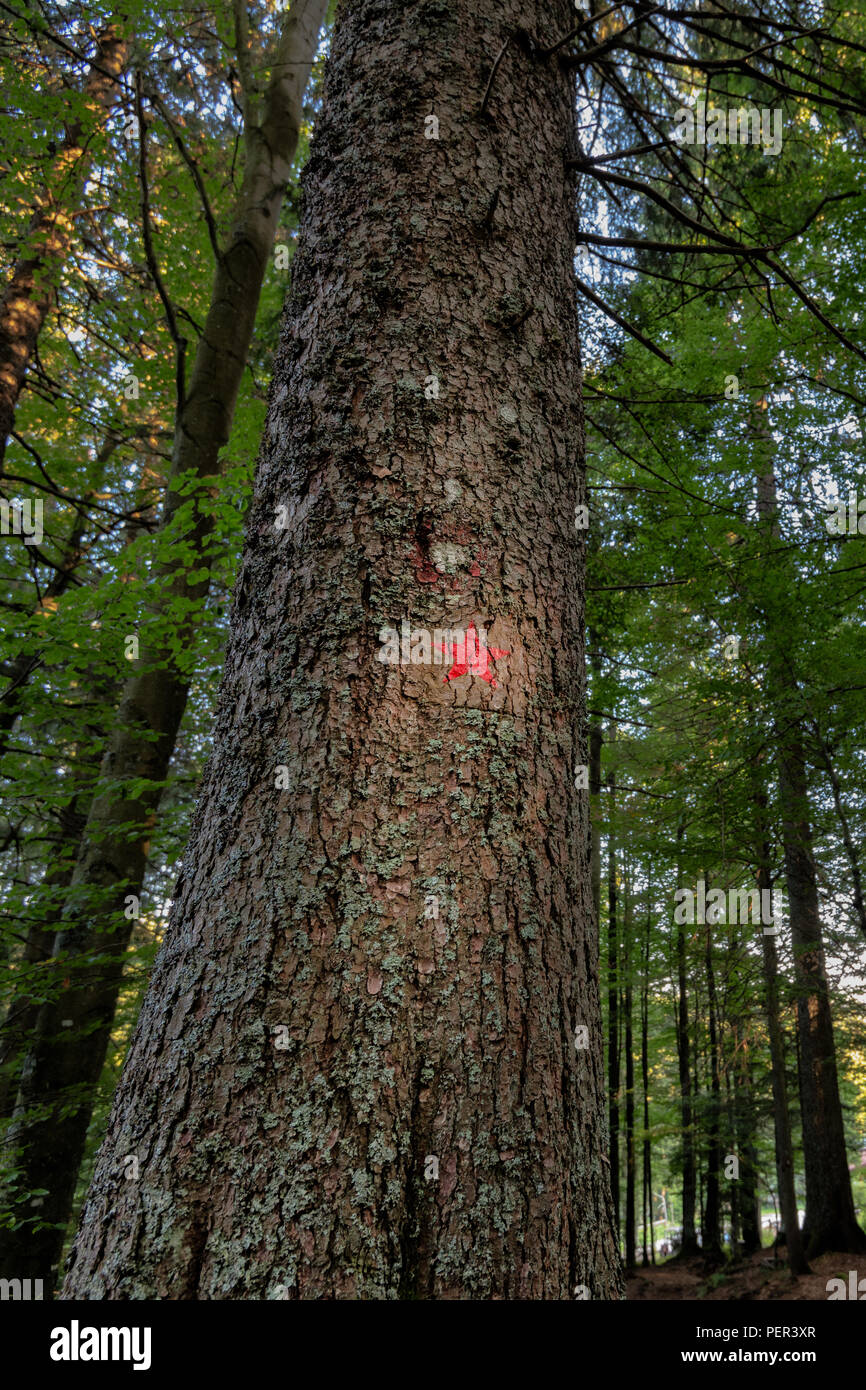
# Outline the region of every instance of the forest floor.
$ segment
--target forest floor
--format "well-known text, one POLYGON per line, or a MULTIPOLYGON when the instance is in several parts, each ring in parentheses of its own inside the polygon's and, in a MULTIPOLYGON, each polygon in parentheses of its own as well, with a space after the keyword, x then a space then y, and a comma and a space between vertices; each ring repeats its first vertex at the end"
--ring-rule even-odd
POLYGON ((635 1275, 627 1280, 627 1299, 632 1300, 742 1300, 753 1301, 776 1300, 827 1300, 827 1280, 839 1276, 847 1282, 849 1269, 857 1268, 858 1256, 844 1253, 829 1253, 811 1262, 812 1273, 793 1281, 786 1265, 772 1267, 772 1250, 767 1248, 750 1257, 733 1262, 714 1272, 708 1271, 702 1257, 669 1259, 653 1268, 639 1268, 635 1275))

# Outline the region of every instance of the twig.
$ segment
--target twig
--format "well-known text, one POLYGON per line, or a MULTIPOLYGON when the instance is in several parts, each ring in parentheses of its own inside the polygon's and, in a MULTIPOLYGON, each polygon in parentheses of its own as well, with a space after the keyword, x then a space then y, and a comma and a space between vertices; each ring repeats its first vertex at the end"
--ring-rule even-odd
POLYGON ((173 306, 165 288, 155 255, 151 233, 149 189, 146 158, 146 133, 143 103, 141 71, 137 70, 135 76, 136 109, 139 128, 139 168, 141 187, 142 236, 148 269, 164 307, 168 328, 176 349, 176 386, 178 411, 182 410, 185 399, 185 351, 188 340, 180 335, 173 306))
POLYGON ((598 15, 592 15, 585 19, 562 38, 547 48, 540 51, 540 56, 546 58, 552 55, 569 42, 577 38, 582 32, 593 24, 602 20, 622 7, 622 3, 613 5, 598 15))
POLYGON ((486 87, 479 110, 479 116, 484 114, 491 91, 493 82, 500 63, 505 53, 507 47, 513 35, 509 33, 503 43, 501 48, 494 61, 486 87))
POLYGON ((159 96, 153 92, 149 97, 150 102, 160 113, 168 126, 177 147, 193 178, 200 198, 215 259, 219 262, 221 258, 221 252, 218 240, 215 221, 200 170, 187 149, 182 138, 159 96))
POLYGON ((575 275, 575 281, 580 291, 588 298, 605 314, 644 346, 667 364, 673 366, 673 361, 668 355, 640 333, 637 329, 613 309, 584 282, 575 275))

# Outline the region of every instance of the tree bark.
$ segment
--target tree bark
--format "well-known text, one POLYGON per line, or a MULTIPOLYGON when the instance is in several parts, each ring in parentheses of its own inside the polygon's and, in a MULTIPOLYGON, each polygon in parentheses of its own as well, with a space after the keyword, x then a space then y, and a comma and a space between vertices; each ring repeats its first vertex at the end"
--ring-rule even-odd
MULTIPOLYGON (((730 1066, 725 1066, 723 1070, 725 1082, 725 1095, 726 1115, 732 1150, 740 1161, 740 1173, 730 1181, 728 1188, 730 1208, 730 1222, 731 1254, 736 1257, 741 1225, 739 1186, 744 1170, 739 1139, 738 1122, 730 1066)), ((722 1220, 724 1236, 724 1214, 722 1220)))
POLYGON ((600 930, 601 890, 601 865, 600 804, 603 733, 600 723, 591 723, 589 733, 590 844, 590 857, 593 907, 596 930, 600 930))
POLYGON ((707 1160, 705 1180, 705 1201, 702 1224, 702 1252, 708 1263, 719 1264, 722 1259, 720 1236, 720 1179, 721 1153, 720 1138, 721 1096, 718 1043, 717 1007, 710 926, 707 922, 705 929, 705 962, 707 985, 710 1079, 709 1113, 707 1119, 707 1160))
POLYGON ((104 119, 120 93, 118 79, 127 64, 131 43, 114 26, 107 26, 97 37, 97 50, 84 87, 89 119, 78 118, 67 129, 46 188, 33 215, 29 229, 26 253, 16 261, 0 302, 0 467, 4 460, 7 441, 13 427, 15 409, 41 328, 54 300, 58 275, 74 239, 74 214, 77 210, 91 160, 86 147, 93 129, 104 119))
MULTIPOLYGON (((681 1254, 688 1256, 699 1252, 695 1222, 697 1175, 696 1170, 694 1116, 690 1063, 688 988, 685 927, 681 922, 677 929, 676 945, 678 986, 676 1032, 679 1078, 683 1157, 682 1236, 681 1254)), ((681 823, 678 829, 678 843, 682 840, 684 829, 681 823)), ((682 883, 682 868, 678 863, 677 880, 682 883)))
MULTIPOLYGON (((195 616, 180 618, 173 642, 147 644, 147 621, 142 622, 139 670, 126 684, 83 837, 55 954, 70 983, 61 998, 40 1010, 36 1040, 26 1064, 8 1145, 16 1155, 19 1187, 48 1189, 42 1210, 44 1230, 0 1231, 0 1269, 10 1277, 52 1277, 69 1215, 96 1089, 108 1045, 133 920, 123 915, 125 898, 141 892, 151 830, 186 702, 190 676, 176 653, 193 644, 195 616)), ((229 244, 218 260, 209 310, 186 397, 176 421, 172 466, 161 525, 165 531, 187 499, 187 484, 218 474, 220 449, 226 444, 253 330, 258 299, 299 134, 303 96, 328 0, 297 0, 283 24, 261 113, 250 104, 245 132, 246 162, 241 204, 229 244)), ((160 599, 143 616, 164 627, 173 604, 195 615, 207 592, 212 561, 210 512, 196 504, 175 559, 158 570, 160 599)))
POLYGON ((652 1179, 652 1150, 650 1130, 649 1091, 649 1056, 648 1033, 650 966, 650 948, 653 900, 650 886, 648 890, 648 904, 644 942, 643 973, 641 1000, 641 1067, 643 1103, 643 1137, 642 1148, 643 1170, 643 1265, 655 1264, 655 1248, 652 1179), (649 1230, 649 1257, 647 1250, 647 1226, 649 1230))
POLYGON ((631 886, 627 877, 625 883, 624 939, 624 963, 625 985, 624 993, 625 1039, 626 1204, 625 1239, 625 1263, 627 1269, 633 1271, 636 1265, 636 1229, 635 1198, 636 1164, 635 1137, 635 1087, 633 1025, 633 991, 631 954, 632 936, 632 909, 631 886))
MULTIPOLYGON (((800 1227, 794 1177, 793 1147, 785 1075, 785 1063, 778 994, 778 960, 774 935, 762 933, 762 961, 765 990, 765 1007, 771 1058, 776 1173, 782 1224, 785 1231, 788 1262, 793 1275, 809 1273, 800 1227)), ((770 890, 769 853, 765 845, 756 876, 757 888, 770 890)))
POLYGON ((582 675, 582 542, 571 522, 583 492, 578 340, 573 275, 573 85, 560 64, 516 40, 497 69, 483 115, 480 100, 502 39, 517 28, 555 37, 568 31, 572 8, 564 1, 462 0, 412 13, 382 0, 358 0, 339 9, 320 124, 313 145, 293 285, 235 603, 214 746, 166 940, 145 1002, 80 1229, 66 1297, 564 1299, 583 1286, 594 1299, 622 1296, 606 1169, 601 1030, 588 849, 588 793, 574 788, 574 766, 587 763, 582 675), (379 631, 406 618, 418 630, 483 628, 496 651, 494 688, 479 658, 446 664, 394 662, 379 631), (119 1166, 127 1153, 140 1157, 141 1182, 123 1184, 119 1166), (438 119, 440 140, 424 138, 427 114, 438 119))
POLYGON ((610 1179, 617 1238, 620 1233, 620 1164, 619 1160, 620 1102, 620 1050, 618 947, 618 898, 615 835, 615 802, 616 784, 615 775, 612 771, 609 777, 610 807, 607 850, 608 866, 607 981, 608 1011, 608 1035, 607 1058, 608 1080, 608 1116, 610 1179))
POLYGON ((749 1043, 747 1038, 740 1036, 739 1029, 735 1027, 735 1040, 738 1050, 740 1079, 733 1077, 733 1098, 741 1176, 740 1197, 740 1215, 744 1253, 749 1256, 761 1248, 760 1206, 758 1184, 758 1165, 755 1103, 749 1061, 749 1043))

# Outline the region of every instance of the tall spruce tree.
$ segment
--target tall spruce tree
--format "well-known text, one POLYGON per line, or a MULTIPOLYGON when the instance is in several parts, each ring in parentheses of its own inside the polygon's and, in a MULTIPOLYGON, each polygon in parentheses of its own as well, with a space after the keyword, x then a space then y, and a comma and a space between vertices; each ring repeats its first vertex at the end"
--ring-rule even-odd
POLYGON ((491 79, 491 39, 508 25, 568 32, 570 5, 459 0, 447 9, 360 1, 339 12, 320 123, 313 143, 293 286, 236 597, 215 744, 165 946, 145 1005, 81 1227, 67 1286, 68 1296, 426 1298, 620 1296, 606 1165, 599 1009, 588 859, 587 793, 575 789, 575 768, 584 765, 581 541, 573 517, 583 499, 578 330, 573 284, 573 79, 518 34, 491 79), (138 1155, 141 1180, 124 1188, 125 1155, 138 1155), (386 634, 405 622, 413 632, 395 653, 386 634))

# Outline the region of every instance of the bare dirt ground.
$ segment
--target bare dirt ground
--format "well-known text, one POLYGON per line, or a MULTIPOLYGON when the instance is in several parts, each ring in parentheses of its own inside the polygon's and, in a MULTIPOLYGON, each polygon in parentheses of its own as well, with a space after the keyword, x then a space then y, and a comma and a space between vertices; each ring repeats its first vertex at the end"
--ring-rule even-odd
POLYGON ((845 1253, 829 1253, 811 1262, 812 1273, 793 1280, 786 1266, 768 1267, 772 1262, 772 1250, 766 1249, 749 1258, 733 1262, 714 1272, 708 1270, 701 1257, 682 1259, 674 1257, 652 1268, 638 1270, 634 1277, 627 1279, 627 1296, 629 1300, 707 1300, 716 1301, 739 1300, 755 1301, 776 1300, 827 1300, 827 1280, 838 1276, 848 1282, 848 1271, 860 1269, 860 1277, 866 1276, 863 1257, 845 1253))

